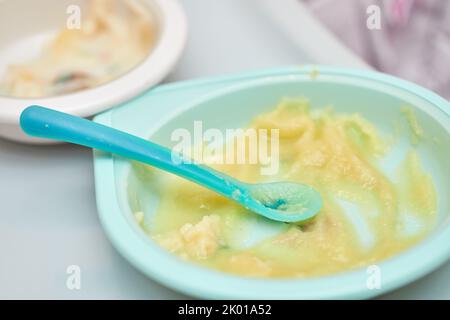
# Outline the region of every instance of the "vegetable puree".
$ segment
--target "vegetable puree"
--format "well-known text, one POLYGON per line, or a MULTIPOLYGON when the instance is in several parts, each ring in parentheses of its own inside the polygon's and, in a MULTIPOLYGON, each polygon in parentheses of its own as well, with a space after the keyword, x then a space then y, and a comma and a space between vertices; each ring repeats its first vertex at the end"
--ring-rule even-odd
POLYGON ((282 224, 279 232, 250 246, 244 247, 235 244, 245 231, 242 226, 258 219, 252 212, 213 192, 177 177, 140 164, 134 165, 139 178, 146 183, 157 183, 159 201, 155 214, 144 218, 137 204, 135 209, 137 220, 148 235, 167 250, 186 260, 229 273, 257 277, 305 277, 329 274, 372 264, 389 257, 409 247, 424 237, 435 224, 437 200, 431 176, 423 169, 418 154, 412 149, 408 152, 395 174, 384 175, 378 164, 391 147, 373 125, 359 114, 337 114, 330 107, 310 112, 307 100, 301 99, 285 99, 271 112, 259 115, 249 124, 250 128, 279 128, 280 165, 278 174, 271 176, 261 176, 258 164, 213 165, 216 169, 246 182, 291 181, 308 184, 320 192, 324 202, 323 208, 314 219, 302 225, 282 224), (349 208, 354 208, 363 226, 358 225, 349 213, 349 208), (413 220, 419 227, 412 230, 408 227, 413 220))
POLYGON ((147 56, 155 40, 155 27, 152 17, 147 9, 140 1, 130 0, 121 1, 109 0, 90 0, 87 8, 79 27, 70 28, 68 26, 59 32, 56 36, 43 50, 40 56, 33 60, 22 64, 10 65, 0 83, 0 94, 10 96, 25 98, 46 97, 74 92, 98 86, 118 78, 133 68, 147 56))

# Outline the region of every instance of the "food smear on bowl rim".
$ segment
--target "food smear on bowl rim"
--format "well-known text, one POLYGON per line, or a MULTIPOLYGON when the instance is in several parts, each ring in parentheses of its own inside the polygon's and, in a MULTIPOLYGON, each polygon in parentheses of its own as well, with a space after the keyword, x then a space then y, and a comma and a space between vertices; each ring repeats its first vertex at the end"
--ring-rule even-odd
POLYGON ((0 81, 0 95, 21 98, 35 98, 56 96, 95 87, 118 78, 134 68, 146 58, 154 44, 156 36, 155 25, 150 11, 138 0, 117 1, 113 0, 90 0, 84 14, 79 28, 64 28, 56 36, 43 50, 39 57, 31 61, 20 64, 13 64, 8 67, 4 76, 0 81))
MULTIPOLYGON (((331 107, 310 111, 308 100, 297 98, 283 100, 273 111, 259 115, 248 124, 250 128, 261 129, 279 128, 280 169, 275 176, 260 176, 260 164, 213 164, 213 168, 248 183, 280 181, 291 181, 309 185, 318 190, 323 199, 323 208, 314 219, 303 225, 284 224, 280 232, 248 247, 235 246, 236 239, 242 236, 243 226, 254 220, 256 215, 228 199, 202 187, 178 177, 141 164, 135 164, 132 171, 140 181, 149 186, 156 184, 158 201, 155 213, 144 218, 138 204, 139 225, 150 237, 167 250, 188 261, 225 272, 244 276, 270 278, 301 278, 331 274, 374 264, 401 252, 424 238, 435 225, 437 208, 437 197, 431 176, 424 169, 413 145, 393 175, 385 175, 380 168, 380 161, 389 151, 392 146, 368 120, 358 114, 338 114, 331 107), (345 203, 355 208, 360 221, 364 224, 365 235, 370 234, 369 241, 363 241, 360 228, 349 215, 345 203), (419 227, 411 231, 408 226, 413 220, 419 227)), ((137 195, 129 190, 129 196, 136 199, 137 195)))

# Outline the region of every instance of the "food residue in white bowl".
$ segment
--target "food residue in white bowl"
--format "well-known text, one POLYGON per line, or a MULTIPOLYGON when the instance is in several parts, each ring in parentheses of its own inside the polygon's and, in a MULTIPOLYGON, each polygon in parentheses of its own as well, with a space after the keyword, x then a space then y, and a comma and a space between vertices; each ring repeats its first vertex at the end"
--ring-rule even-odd
POLYGON ((9 65, 4 77, 0 81, 0 95, 22 98, 36 98, 60 95, 98 86, 116 79, 129 71, 145 59, 154 44, 156 36, 154 21, 150 12, 141 2, 133 0, 118 1, 110 0, 91 0, 86 11, 86 18, 81 20, 80 28, 76 29, 66 28, 60 31, 53 41, 44 48, 40 56, 33 60, 22 64, 9 65))

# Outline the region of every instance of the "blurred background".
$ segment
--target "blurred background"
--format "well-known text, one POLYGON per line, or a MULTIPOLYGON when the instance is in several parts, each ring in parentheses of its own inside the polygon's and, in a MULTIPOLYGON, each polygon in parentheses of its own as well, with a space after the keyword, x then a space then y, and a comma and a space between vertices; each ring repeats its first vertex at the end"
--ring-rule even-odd
POLYGON ((318 19, 343 43, 372 67, 380 71, 388 73, 410 80, 437 92, 450 100, 450 70, 448 60, 450 56, 450 1, 440 0, 346 0, 342 1, 320 0, 304 0, 305 4, 318 19), (380 21, 379 28, 373 29, 363 27, 374 13, 373 6, 380 8, 380 21))

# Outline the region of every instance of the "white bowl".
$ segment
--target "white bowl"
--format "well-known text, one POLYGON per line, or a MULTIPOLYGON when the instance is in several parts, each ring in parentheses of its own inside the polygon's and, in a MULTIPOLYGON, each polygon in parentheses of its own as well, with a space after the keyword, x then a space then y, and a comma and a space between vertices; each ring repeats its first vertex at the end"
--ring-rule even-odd
MULTIPOLYGON (((19 124, 19 117, 24 108, 30 105, 41 105, 83 117, 90 117, 100 112, 130 99, 159 82, 168 74, 180 57, 186 41, 187 33, 187 23, 185 14, 177 0, 143 0, 153 15, 156 23, 157 39, 147 58, 136 67, 117 79, 100 86, 69 94, 58 96, 31 99, 0 96, 0 137, 16 141, 31 143, 49 143, 49 141, 28 137, 21 130, 19 124)), ((44 44, 63 27, 68 16, 66 12, 68 5, 80 5, 82 9, 86 0, 42 0, 38 1, 20 0, 5 0, 0 2, 0 77, 9 64, 24 62, 38 55, 44 44)))

